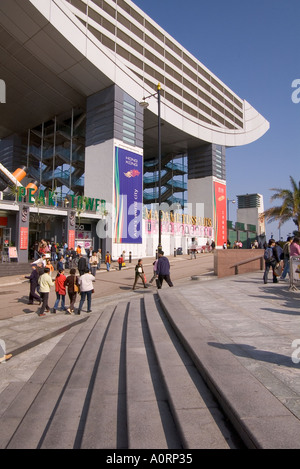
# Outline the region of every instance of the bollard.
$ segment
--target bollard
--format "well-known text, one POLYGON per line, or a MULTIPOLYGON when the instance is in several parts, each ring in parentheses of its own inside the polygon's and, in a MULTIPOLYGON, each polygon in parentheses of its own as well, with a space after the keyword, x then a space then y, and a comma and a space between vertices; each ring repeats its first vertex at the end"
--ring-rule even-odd
POLYGON ((174 248, 174 257, 176 257, 176 248, 174 248))
POLYGON ((131 263, 131 257, 132 253, 133 252, 129 251, 129 263, 131 263))

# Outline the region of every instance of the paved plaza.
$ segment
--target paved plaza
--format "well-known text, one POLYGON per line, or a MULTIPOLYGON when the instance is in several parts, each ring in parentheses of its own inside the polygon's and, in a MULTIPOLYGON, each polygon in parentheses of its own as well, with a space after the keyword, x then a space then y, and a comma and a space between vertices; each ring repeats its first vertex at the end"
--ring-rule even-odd
MULTIPOLYGON (((186 256, 171 259, 171 276, 173 272, 174 288, 169 288, 165 283, 158 294, 181 341, 187 341, 186 348, 198 347, 198 351, 194 352, 207 381, 218 387, 219 399, 249 435, 255 447, 300 448, 300 320, 300 291, 290 291, 288 282, 274 283, 263 284, 262 271, 218 279, 212 273, 212 255, 204 255, 193 261, 186 256)), ((150 296, 157 295, 156 288, 131 290, 133 277, 132 265, 122 272, 97 272, 96 288, 98 295, 93 298, 93 312, 89 315, 84 312, 79 316, 65 316, 62 312, 39 319, 35 313, 24 312, 28 306, 18 303, 18 314, 9 314, 10 303, 17 300, 8 300, 8 295, 3 294, 4 301, 1 306, 0 338, 6 342, 7 353, 14 354, 10 360, 0 365, 0 391, 4 397, 6 389, 13 384, 19 391, 53 350, 57 347, 66 333, 88 323, 94 315, 114 305, 123 304, 143 297, 148 304, 150 296), (105 287, 109 275, 109 284, 114 286, 114 292, 105 287)), ((11 291, 14 296, 23 294, 29 286, 16 278, 4 278, 0 292, 11 291)), ((152 260, 145 261, 147 279, 151 274, 152 260)))

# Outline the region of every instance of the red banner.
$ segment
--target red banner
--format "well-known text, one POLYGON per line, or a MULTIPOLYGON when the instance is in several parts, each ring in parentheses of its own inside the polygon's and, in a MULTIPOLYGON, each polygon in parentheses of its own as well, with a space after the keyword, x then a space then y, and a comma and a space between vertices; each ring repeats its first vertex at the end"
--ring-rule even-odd
POLYGON ((226 185, 218 182, 214 182, 214 213, 215 235, 216 239, 215 240, 217 246, 223 246, 224 243, 227 242, 227 230, 226 209, 227 211, 226 202, 226 185))
POLYGON ((75 246, 75 230, 69 230, 68 233, 68 247, 69 249, 73 248, 74 250, 75 246))
POLYGON ((27 250, 28 248, 28 227, 21 227, 20 230, 20 250, 27 250))

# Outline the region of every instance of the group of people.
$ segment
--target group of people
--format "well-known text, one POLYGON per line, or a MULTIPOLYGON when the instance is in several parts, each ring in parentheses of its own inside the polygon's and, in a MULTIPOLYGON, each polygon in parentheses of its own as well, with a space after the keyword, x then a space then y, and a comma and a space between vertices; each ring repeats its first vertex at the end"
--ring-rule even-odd
POLYGON ((59 269, 54 280, 51 275, 49 267, 44 266, 40 263, 33 263, 31 275, 24 277, 29 279, 30 285, 29 304, 34 304, 35 299, 41 307, 37 314, 40 316, 45 316, 45 312, 50 312, 55 315, 60 303, 63 311, 67 314, 75 314, 79 315, 86 299, 87 299, 87 313, 91 312, 91 305, 92 293, 94 292, 93 283, 95 280, 95 276, 91 274, 88 268, 78 277, 75 268, 71 268, 68 276, 65 275, 64 269, 59 269), (52 310, 49 306, 49 296, 51 287, 55 287, 56 299, 52 310), (75 312, 75 304, 78 292, 80 292, 80 300, 77 312, 75 312), (68 308, 66 306, 66 294, 68 294, 70 304, 68 308))
POLYGON ((300 237, 293 237, 289 236, 286 242, 282 248, 279 243, 272 238, 269 241, 264 253, 265 265, 265 269, 264 273, 263 278, 264 283, 266 284, 268 280, 268 276, 270 269, 272 269, 273 277, 273 283, 278 283, 278 278, 281 280, 285 280, 288 273, 290 276, 290 257, 295 256, 300 256, 300 237))
MULTIPOLYGON (((153 263, 153 275, 149 283, 150 285, 155 279, 158 290, 162 287, 164 279, 170 287, 174 287, 170 277, 170 266, 169 259, 164 256, 164 251, 158 251, 158 257, 153 263)), ((139 279, 142 281, 144 288, 147 288, 146 279, 143 267, 142 259, 139 259, 136 265, 135 270, 135 278, 133 286, 132 290, 134 290, 139 279)))
MULTIPOLYGON (((97 266, 97 254, 95 250, 89 260, 89 266, 86 258, 80 253, 77 267, 79 272, 79 276, 76 275, 76 268, 71 268, 68 276, 66 276, 63 261, 63 255, 57 264, 57 274, 54 280, 51 275, 54 269, 51 263, 50 259, 46 259, 46 254, 42 254, 40 259, 32 263, 32 271, 30 275, 24 277, 29 279, 30 285, 29 301, 28 304, 33 305, 34 301, 38 302, 40 308, 37 314, 41 317, 47 312, 55 314, 60 305, 61 309, 67 314, 80 314, 86 299, 87 299, 87 313, 91 312, 92 293, 94 292, 93 282, 97 279, 95 277, 97 266), (52 287, 55 287, 56 299, 52 310, 49 306, 49 296, 52 287), (80 299, 77 311, 75 313, 75 304, 78 292, 80 295, 80 299), (67 293, 69 298, 69 306, 66 308, 66 297, 67 293)), ((149 283, 152 284, 155 278, 157 287, 161 288, 164 280, 171 288, 173 284, 170 277, 170 264, 168 258, 164 256, 164 252, 159 250, 157 259, 153 264, 153 275, 149 283)), ((144 288, 148 288, 144 271, 142 259, 139 259, 135 267, 135 277, 133 287, 133 291, 135 288, 139 279, 142 281, 144 288)), ((109 270, 111 259, 110 255, 107 251, 106 256, 110 256, 106 260, 107 270, 109 270)), ((120 256, 119 261, 119 265, 124 263, 124 257, 120 256)))

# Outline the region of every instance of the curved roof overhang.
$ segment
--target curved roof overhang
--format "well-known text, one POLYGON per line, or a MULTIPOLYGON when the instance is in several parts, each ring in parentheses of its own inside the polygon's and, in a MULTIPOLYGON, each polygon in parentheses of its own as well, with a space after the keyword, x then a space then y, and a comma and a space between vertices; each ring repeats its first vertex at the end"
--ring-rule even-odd
MULTIPOLYGON (((143 82, 133 75, 123 62, 110 51, 105 49, 84 27, 61 0, 0 0, 0 48, 1 52, 0 77, 6 84, 7 95, 6 104, 0 106, 0 138, 15 133, 22 132, 73 108, 85 106, 86 97, 104 89, 115 83, 136 100, 140 101, 144 95, 151 94, 154 90, 146 89, 143 82)), ((161 105, 163 151, 179 153, 208 142, 214 143, 230 147, 247 144, 260 138, 269 128, 269 123, 248 103, 244 101, 244 129, 232 130, 205 125, 191 120, 188 116, 173 109, 162 98, 161 105)), ((155 154, 157 146, 156 130, 157 122, 157 99, 150 99, 148 109, 145 113, 144 132, 145 152, 149 157, 155 154)))

